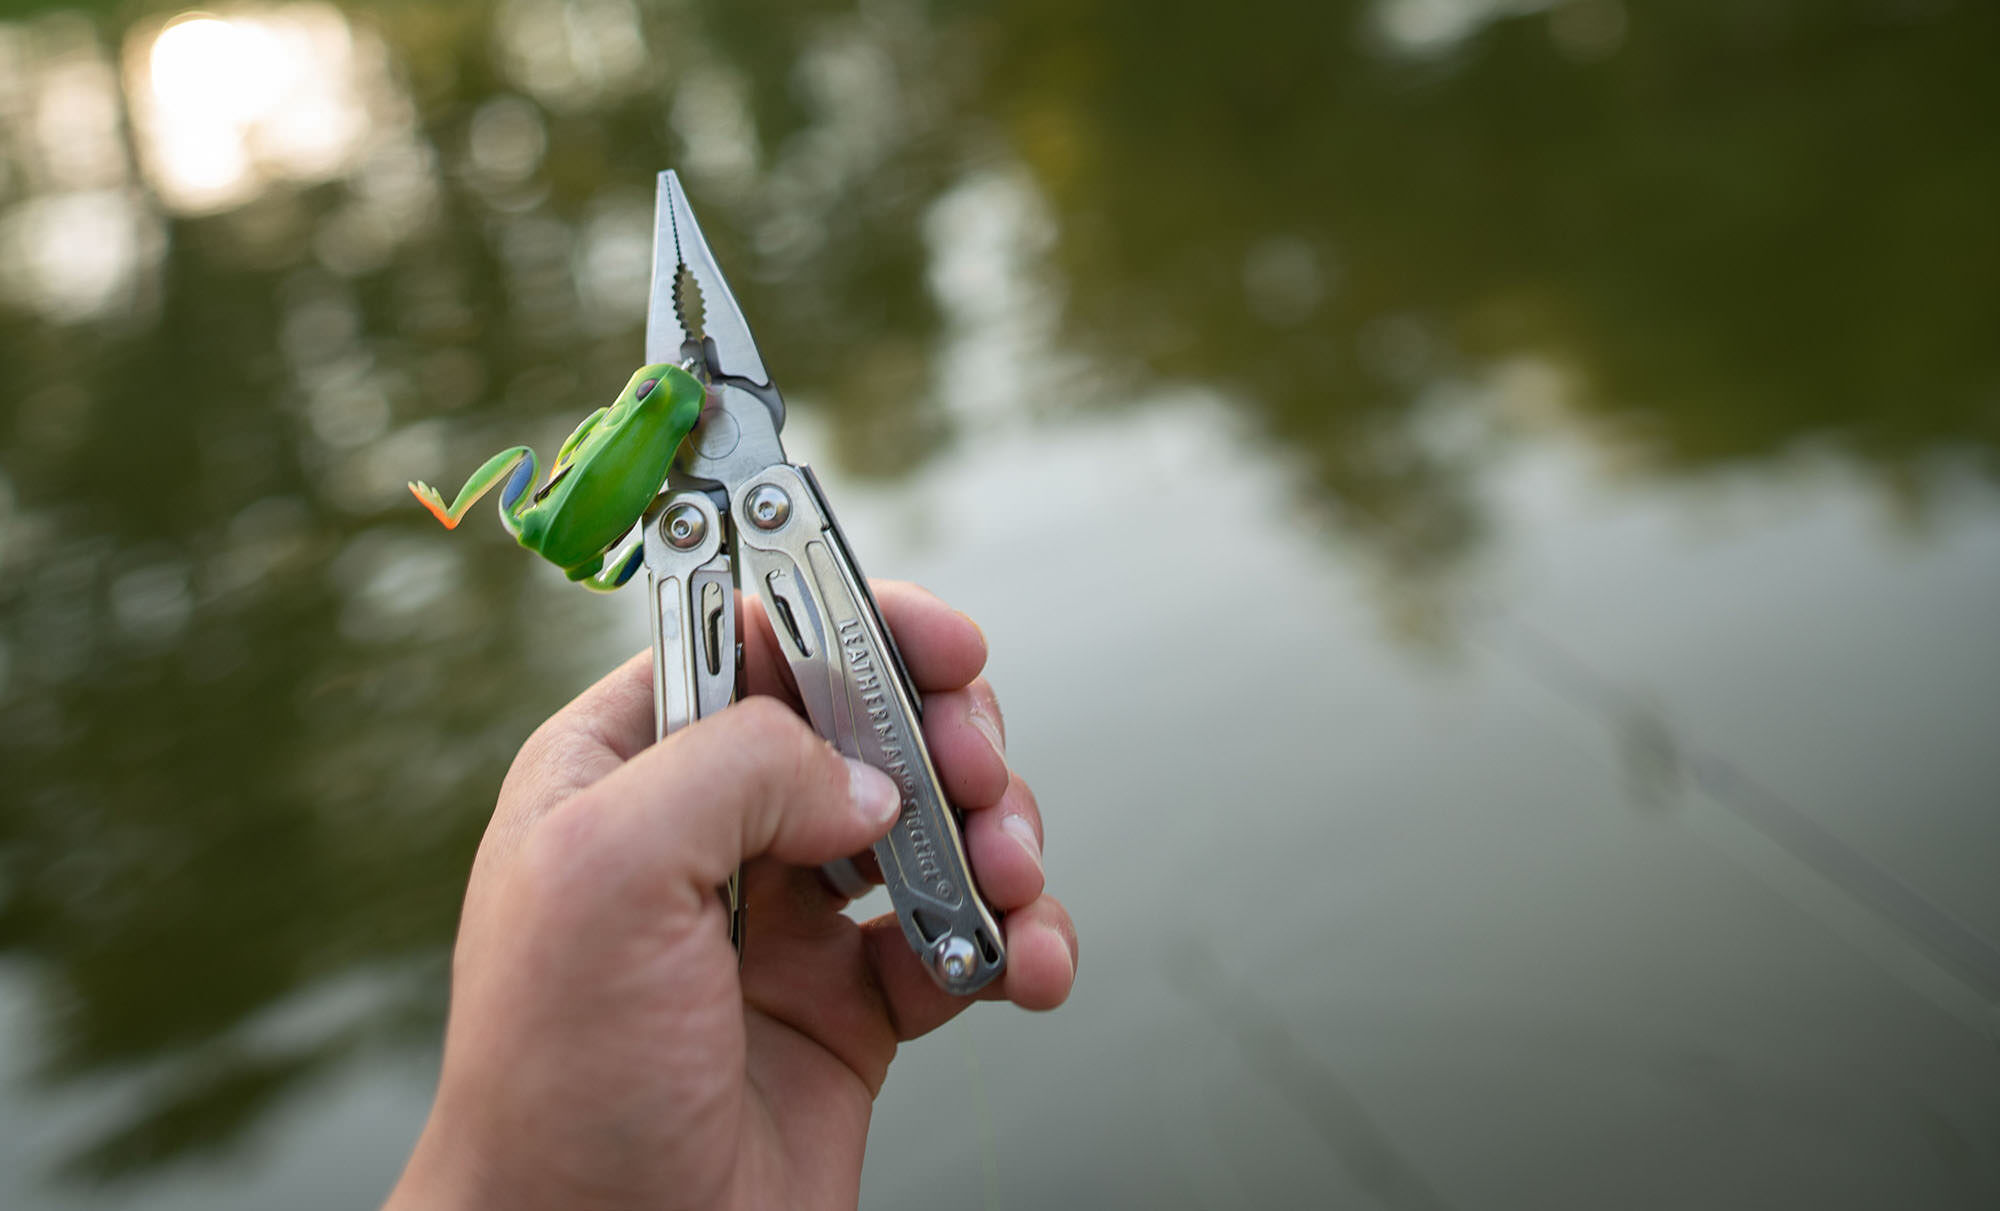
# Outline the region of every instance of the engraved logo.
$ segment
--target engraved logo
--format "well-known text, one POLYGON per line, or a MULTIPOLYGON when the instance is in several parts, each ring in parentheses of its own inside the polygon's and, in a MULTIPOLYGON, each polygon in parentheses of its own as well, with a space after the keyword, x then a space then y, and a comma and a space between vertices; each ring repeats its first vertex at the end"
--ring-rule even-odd
POLYGON ((898 783, 904 806, 898 824, 918 865, 918 873, 940 898, 953 899, 954 887, 940 869, 935 844, 919 814, 908 809, 917 799, 916 775, 898 735, 891 706, 879 670, 869 650, 865 630, 859 620, 849 619, 840 623, 837 631, 870 727, 874 730, 882 756, 884 770, 898 783))

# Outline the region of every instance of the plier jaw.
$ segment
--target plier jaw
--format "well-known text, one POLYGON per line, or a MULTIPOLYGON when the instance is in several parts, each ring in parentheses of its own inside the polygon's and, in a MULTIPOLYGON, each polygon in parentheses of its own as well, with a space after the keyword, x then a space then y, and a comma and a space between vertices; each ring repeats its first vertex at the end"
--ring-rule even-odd
MULTIPOLYGON (((958 814, 947 799, 921 729, 922 701, 812 469, 788 461, 779 438, 785 407, 674 172, 659 175, 652 289, 646 340, 648 362, 689 362, 708 386, 709 402, 641 525, 653 616, 657 732, 662 737, 726 707, 736 696, 742 658, 733 625, 732 587, 759 593, 811 724, 836 748, 889 774, 902 791, 902 812, 874 853, 906 940, 941 988, 967 996, 999 977, 1006 963, 1002 930, 973 880, 958 814)), ((742 905, 735 877, 724 889, 732 941, 742 946, 742 905)), ((849 896, 864 888, 850 861, 828 867, 828 881, 849 896)))
POLYGON ((669 487, 712 487, 723 491, 769 465, 786 461, 780 437, 785 415, 783 399, 768 374, 749 327, 693 213, 677 174, 670 170, 658 174, 652 277, 645 354, 652 362, 680 361, 709 386, 709 404, 676 460, 669 487))
POLYGON ((653 271, 645 351, 649 362, 698 361, 712 379, 732 379, 751 387, 769 387, 770 379, 749 328, 695 218, 676 172, 669 170, 658 174, 653 271), (699 305, 697 317, 687 314, 699 305))

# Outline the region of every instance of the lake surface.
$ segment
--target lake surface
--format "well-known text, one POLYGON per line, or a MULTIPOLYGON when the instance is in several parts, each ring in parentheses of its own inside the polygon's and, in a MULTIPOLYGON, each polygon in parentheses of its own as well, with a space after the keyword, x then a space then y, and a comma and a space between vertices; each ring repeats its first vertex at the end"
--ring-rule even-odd
POLYGON ((547 453, 640 357, 654 172, 678 167, 791 406, 787 446, 818 469, 868 570, 924 582, 983 622, 1016 762, 1048 816, 1048 876, 1082 933, 1077 993, 1049 1017, 982 1008, 904 1052, 877 1109, 863 1202, 880 1207, 1988 1207, 2000 1202, 2000 186, 2000 12, 1977 4, 1406 0, 1172 12, 1148 3, 730 5, 517 0, 494 5, 248 5, 208 24, 123 6, 0 4, 0 1207, 42 1209, 366 1207, 392 1184, 429 1105, 458 896, 502 771, 533 724, 649 637, 640 600, 580 593, 485 521, 446 536, 406 496, 521 440, 547 453))

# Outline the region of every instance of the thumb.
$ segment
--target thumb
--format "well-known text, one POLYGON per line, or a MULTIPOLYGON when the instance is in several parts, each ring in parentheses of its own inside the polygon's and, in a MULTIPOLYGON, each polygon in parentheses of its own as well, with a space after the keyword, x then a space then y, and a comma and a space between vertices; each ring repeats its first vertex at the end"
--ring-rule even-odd
POLYGON ((887 832, 901 806, 896 786, 886 774, 839 754, 788 707, 774 698, 752 696, 648 748, 559 809, 582 819, 549 822, 557 833, 585 832, 584 843, 597 854, 599 874, 629 864, 630 873, 652 887, 677 884, 704 898, 743 863, 765 854, 792 865, 812 866, 862 851, 887 832))

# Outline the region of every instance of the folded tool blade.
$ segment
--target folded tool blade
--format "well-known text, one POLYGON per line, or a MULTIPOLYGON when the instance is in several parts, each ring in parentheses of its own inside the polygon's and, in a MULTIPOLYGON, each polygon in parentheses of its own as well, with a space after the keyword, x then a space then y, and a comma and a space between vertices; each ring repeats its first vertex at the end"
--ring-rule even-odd
POLYGON ((699 359, 711 375, 739 380, 756 387, 769 386, 769 377, 748 327, 700 229, 675 171, 669 170, 658 174, 652 280, 646 340, 646 358, 653 363, 699 359), (688 286, 699 292, 700 317, 691 322, 682 303, 688 286))

